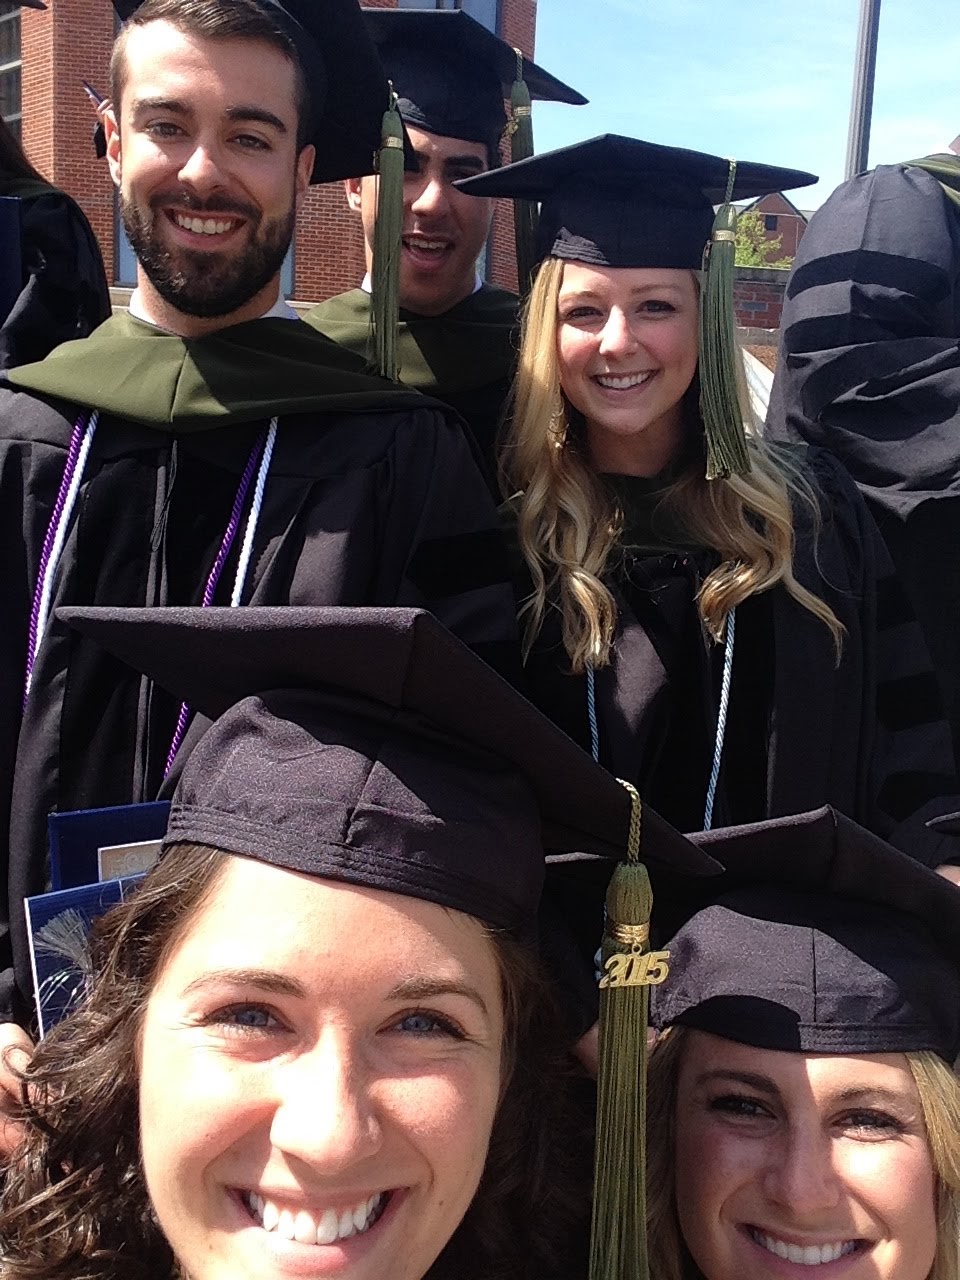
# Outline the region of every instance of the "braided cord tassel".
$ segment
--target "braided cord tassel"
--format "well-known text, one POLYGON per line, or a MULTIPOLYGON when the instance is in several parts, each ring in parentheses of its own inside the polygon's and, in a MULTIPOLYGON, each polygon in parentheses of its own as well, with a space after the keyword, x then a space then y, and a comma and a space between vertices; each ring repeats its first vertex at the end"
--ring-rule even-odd
POLYGON ((711 480, 749 472, 751 468, 740 401, 737 361, 741 359, 736 337, 733 297, 733 280, 736 252, 736 232, 737 214, 731 203, 737 164, 730 159, 725 199, 716 215, 710 241, 705 249, 703 281, 700 309, 700 351, 699 366, 701 386, 700 405, 706 440, 706 479, 711 480))
POLYGON ((646 1228, 645 1130, 646 1108, 646 1041, 650 986, 662 982, 668 974, 667 952, 650 952, 649 937, 652 895, 647 869, 639 862, 642 807, 636 788, 620 780, 631 796, 632 807, 627 859, 616 867, 607 892, 600 987, 600 1062, 598 1076, 597 1127, 589 1280, 650 1280, 646 1228))
POLYGON ((397 106, 397 96, 390 84, 390 104, 383 115, 381 148, 378 155, 378 185, 371 286, 371 309, 374 362, 380 376, 396 381, 398 374, 399 282, 403 213, 404 149, 402 121, 397 106))
MULTIPOLYGON (((538 208, 536 202, 528 199, 514 199, 514 222, 519 294, 524 298, 529 291, 535 271, 538 227, 538 208)), ((528 87, 523 77, 523 54, 516 48, 516 77, 511 89, 511 117, 508 127, 511 143, 511 163, 528 158, 534 154, 531 99, 528 87)))

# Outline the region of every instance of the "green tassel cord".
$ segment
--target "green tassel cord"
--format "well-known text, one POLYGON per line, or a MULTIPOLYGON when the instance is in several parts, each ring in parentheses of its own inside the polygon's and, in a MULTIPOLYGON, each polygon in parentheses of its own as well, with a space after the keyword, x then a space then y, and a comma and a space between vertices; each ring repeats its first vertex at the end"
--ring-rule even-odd
POLYGON ((597 1128, 589 1280, 650 1280, 646 1227, 645 1143, 647 1031, 650 987, 665 980, 668 970, 668 953, 648 949, 652 894, 647 870, 640 862, 641 802, 635 787, 621 781, 631 795, 632 811, 627 861, 616 866, 607 893, 600 987, 599 1064, 597 1087, 597 1128))
POLYGON ((378 157, 378 186, 371 287, 371 314, 374 362, 377 374, 396 382, 398 375, 399 281, 403 214, 404 152, 403 126, 397 106, 397 97, 391 85, 389 105, 383 116, 381 148, 378 157))
MULTIPOLYGON (((535 201, 517 198, 514 202, 515 241, 518 275, 518 286, 521 297, 525 297, 530 289, 537 264, 538 205, 535 201)), ((516 78, 511 88, 511 118, 507 128, 511 143, 511 163, 531 157, 534 152, 531 99, 528 87, 523 77, 523 55, 519 49, 515 49, 517 63, 516 78)))
POLYGON ((700 345, 699 370, 701 387, 700 404, 706 439, 706 479, 711 480, 749 472, 751 468, 740 401, 737 363, 741 358, 736 336, 733 296, 737 214, 730 202, 736 173, 736 161, 731 160, 725 199, 716 215, 710 241, 705 252, 700 315, 700 345))

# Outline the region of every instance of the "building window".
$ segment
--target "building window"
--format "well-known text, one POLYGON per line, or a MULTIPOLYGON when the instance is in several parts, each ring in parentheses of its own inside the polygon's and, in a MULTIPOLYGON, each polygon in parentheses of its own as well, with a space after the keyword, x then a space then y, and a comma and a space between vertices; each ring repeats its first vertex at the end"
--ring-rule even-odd
POLYGON ((778 215, 764 215, 764 223, 765 231, 770 232, 776 232, 778 228, 778 215))
POLYGON ((500 0, 398 0, 398 7, 440 10, 451 10, 462 9, 472 17, 493 32, 499 32, 499 16, 500 0))
POLYGON ((11 3, 7 0, 0 0, 0 114, 17 138, 21 138, 21 43, 20 8, 19 3, 11 3))

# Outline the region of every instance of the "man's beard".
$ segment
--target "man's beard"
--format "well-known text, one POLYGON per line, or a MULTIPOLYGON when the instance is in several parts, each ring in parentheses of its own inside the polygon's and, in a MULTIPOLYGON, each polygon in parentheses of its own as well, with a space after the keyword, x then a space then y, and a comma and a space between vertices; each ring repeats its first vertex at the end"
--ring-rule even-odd
POLYGON ((147 210, 120 194, 120 212, 126 234, 141 266, 158 294, 181 313, 195 317, 212 318, 228 316, 249 302, 278 274, 291 243, 295 221, 295 206, 292 202, 287 214, 266 222, 254 206, 216 196, 204 202, 180 190, 153 197, 147 210), (246 249, 228 254, 178 248, 173 252, 165 247, 158 232, 159 220, 167 217, 163 207, 171 205, 190 211, 197 217, 241 215, 246 221, 249 239, 246 249))

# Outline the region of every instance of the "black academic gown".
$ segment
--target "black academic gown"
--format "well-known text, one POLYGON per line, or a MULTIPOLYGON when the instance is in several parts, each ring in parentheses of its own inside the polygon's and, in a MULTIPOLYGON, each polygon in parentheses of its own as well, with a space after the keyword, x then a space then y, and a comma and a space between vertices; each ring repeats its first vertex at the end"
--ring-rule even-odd
POLYGON ((21 208, 21 235, 24 283, 18 298, 0 324, 0 370, 42 359, 62 342, 85 337, 110 315, 110 297, 99 247, 84 214, 72 199, 57 189, 35 181, 0 177, 0 196, 18 197, 21 208))
MULTIPOLYGON (((811 475, 821 495, 825 520, 814 548, 809 512, 798 506, 795 574, 800 582, 828 603, 846 629, 839 666, 829 629, 779 587, 750 598, 737 608, 731 695, 712 825, 729 825, 802 812, 828 803, 926 862, 936 863, 960 851, 953 837, 933 837, 923 824, 928 816, 948 810, 939 800, 956 792, 949 738, 923 638, 901 590, 882 541, 854 486, 840 467, 821 451, 811 451, 811 475)), ((622 551, 608 577, 620 611, 613 662, 596 674, 599 761, 637 786, 643 798, 681 830, 701 830, 717 727, 724 648, 704 636, 694 598, 700 583, 717 562, 715 553, 689 548, 650 550, 653 496, 648 481, 610 477, 627 515, 622 551)), ((527 661, 526 674, 532 700, 587 749, 591 747, 586 678, 572 675, 560 641, 557 614, 552 612, 527 661)))
MULTIPOLYGON (((518 298, 508 291, 487 284, 442 315, 425 317, 403 309, 400 313, 399 342, 400 381, 453 407, 464 420, 478 445, 492 493, 498 494, 496 479, 497 436, 514 373, 518 347, 518 298)), ((330 299, 309 311, 304 319, 332 339, 366 358, 370 352, 370 295, 358 288, 330 299)))
POLYGON ((780 355, 766 427, 773 440, 805 440, 831 451, 851 472, 879 525, 926 636, 960 756, 960 559, 956 552, 960 531, 960 210, 930 173, 902 165, 883 166, 844 183, 812 218, 795 259, 783 313, 780 355))
MULTIPOLYGON (((102 411, 56 581, 55 604, 197 604, 226 529, 242 472, 272 407, 281 413, 243 604, 411 605, 430 609, 470 646, 504 670, 516 661, 513 601, 495 511, 464 433, 444 408, 422 396, 355 372, 358 362, 308 327, 292 321, 262 320, 193 344, 118 317, 110 343, 96 335, 14 375, 33 386, 71 383, 73 373, 91 369, 102 411), (118 414, 126 397, 150 422, 118 414), (325 348, 333 353, 326 380, 335 384, 323 398, 325 348), (165 348, 186 348, 181 369, 165 348)), ((70 430, 86 408, 57 397, 0 386, 0 596, 7 614, 0 641, 0 855, 6 880, 0 959, 5 972, 0 998, 0 1018, 23 1017, 30 976, 21 900, 47 886, 46 815, 50 812, 152 799, 159 786, 178 711, 169 697, 52 618, 34 670, 31 693, 21 717, 28 622, 45 533, 62 476, 70 430)), ((239 551, 237 537, 213 603, 228 604, 239 551)))

